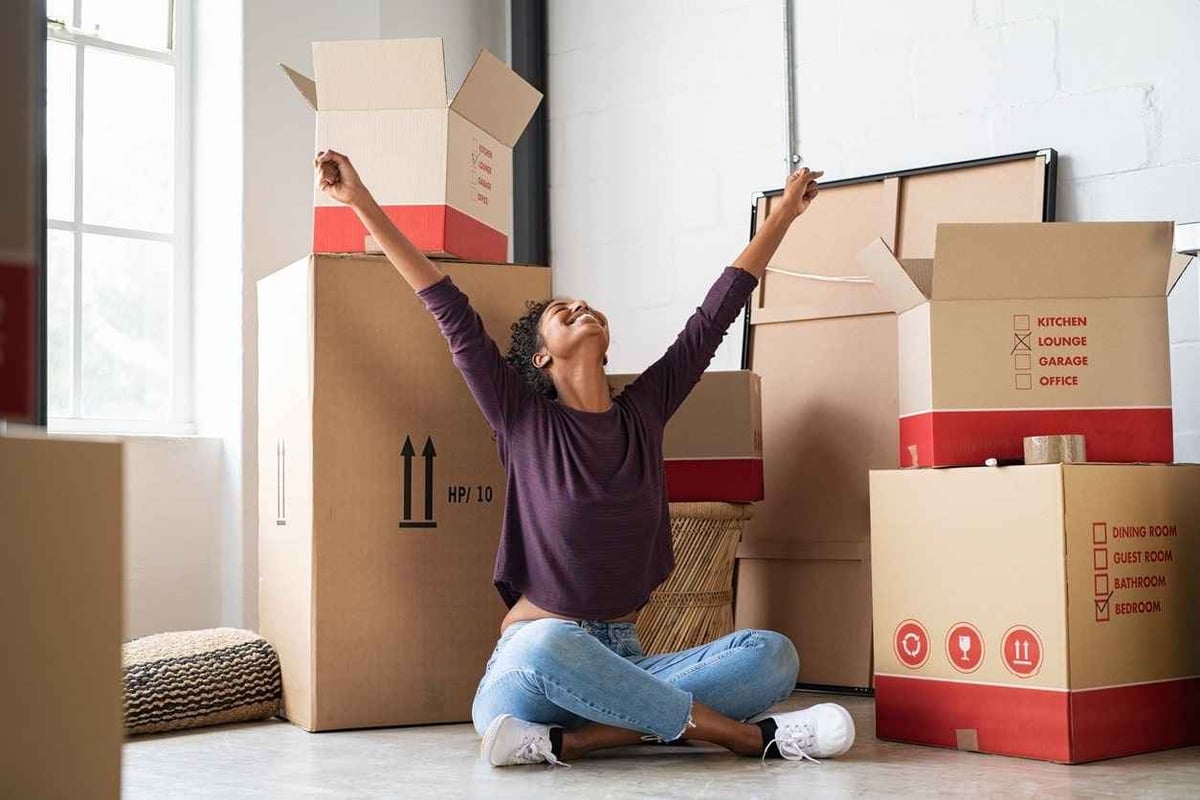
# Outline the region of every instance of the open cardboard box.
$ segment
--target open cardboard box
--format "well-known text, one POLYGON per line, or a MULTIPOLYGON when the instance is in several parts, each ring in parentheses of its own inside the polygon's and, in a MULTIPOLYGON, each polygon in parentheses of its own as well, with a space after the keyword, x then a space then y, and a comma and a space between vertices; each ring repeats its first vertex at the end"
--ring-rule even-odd
POLYGON ((1170 369, 1166 296, 1190 259, 1172 254, 1172 222, 1117 222, 1034 224, 939 224, 934 259, 896 259, 880 238, 861 250, 860 264, 899 314, 899 454, 901 466, 981 465, 987 458, 1020 459, 1025 436, 1080 433, 1086 437, 1089 461, 1171 462, 1173 454, 1170 369))
MULTIPOLYGON (((413 39, 315 42, 313 46, 314 80, 280 64, 301 95, 317 113, 316 150, 332 149, 348 155, 387 216, 424 252, 468 260, 502 262, 507 260, 512 198, 512 150, 543 96, 489 51, 481 50, 462 86, 448 105, 442 39, 436 38, 413 39)), ((351 209, 325 196, 318 188, 315 193, 313 252, 362 252, 379 250, 351 209)))

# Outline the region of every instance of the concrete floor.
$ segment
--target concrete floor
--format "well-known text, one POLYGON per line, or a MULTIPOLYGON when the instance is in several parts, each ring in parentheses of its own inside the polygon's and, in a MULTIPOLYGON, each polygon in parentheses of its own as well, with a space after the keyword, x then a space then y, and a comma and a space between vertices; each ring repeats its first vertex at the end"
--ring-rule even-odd
POLYGON ((337 733, 311 734, 279 721, 138 738, 124 746, 123 796, 129 798, 365 798, 369 797, 510 798, 653 797, 657 798, 844 797, 985 797, 1194 798, 1200 796, 1200 747, 1070 767, 1025 760, 879 742, 874 737, 872 700, 796 694, 784 705, 788 708, 804 707, 828 698, 849 706, 858 726, 858 741, 848 756, 818 765, 742 758, 711 748, 636 747, 610 751, 574 763, 570 770, 543 765, 493 769, 478 760, 478 737, 469 724, 337 733))

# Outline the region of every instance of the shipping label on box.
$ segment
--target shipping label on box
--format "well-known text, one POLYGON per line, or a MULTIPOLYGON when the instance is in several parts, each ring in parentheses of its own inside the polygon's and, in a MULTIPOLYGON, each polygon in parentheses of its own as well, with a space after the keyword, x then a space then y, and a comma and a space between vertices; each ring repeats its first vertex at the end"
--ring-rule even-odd
MULTIPOLYGON (((316 150, 332 149, 348 155, 388 217, 424 252, 469 260, 505 261, 511 227, 512 150, 543 96, 487 50, 482 50, 452 102, 447 103, 442 39, 420 39, 317 42, 313 44, 314 81, 285 66, 286 73, 317 114, 316 150)), ((313 245, 314 252, 361 252, 377 249, 353 211, 316 190, 313 245)))
POLYGON ((871 473, 873 591, 876 643, 877 730, 882 738, 1077 763, 1200 742, 1200 721, 1191 711, 1200 699, 1200 647, 1189 634, 1200 619, 1200 587, 1188 577, 1200 567, 1200 467, 1188 465, 1047 465, 1028 467, 890 471, 871 473))
POLYGON ((941 224, 934 260, 897 262, 880 240, 860 253, 862 263, 900 312, 900 457, 903 466, 978 465, 988 458, 1020 459, 1024 436, 1059 434, 1084 434, 1092 461, 1172 461, 1171 397, 1166 295, 1183 264, 1171 256, 1171 223, 1078 223, 1074 224, 941 224))

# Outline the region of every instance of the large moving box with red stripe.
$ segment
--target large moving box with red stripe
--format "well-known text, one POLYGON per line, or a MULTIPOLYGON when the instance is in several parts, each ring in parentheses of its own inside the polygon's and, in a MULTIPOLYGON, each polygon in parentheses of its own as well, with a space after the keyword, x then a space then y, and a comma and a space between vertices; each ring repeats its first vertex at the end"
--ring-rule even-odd
POLYGON ((1054 465, 877 471, 870 473, 877 735, 885 739, 1074 763, 1200 743, 1200 582, 1200 465, 1054 465))
MULTIPOLYGON (((281 660, 285 716, 309 731, 465 721, 505 609, 491 581, 503 506, 505 479, 493 435, 453 362, 435 321, 399 274, 382 256, 320 255, 309 256, 259 281, 259 630, 275 647, 281 660)), ((525 301, 550 295, 550 269, 526 266, 444 263, 442 267, 468 295, 490 333, 505 347, 510 324, 524 311, 525 301)))
POLYGON ((939 224, 933 259, 896 260, 879 239, 861 252, 860 262, 899 313, 899 449, 901 466, 979 465, 989 458, 1021 459, 1024 436, 1079 433, 1086 437, 1089 461, 1170 462, 1173 458, 1170 369, 1166 296, 1188 260, 1172 254, 1172 222, 1119 223, 939 224))
MULTIPOLYGON (((762 500, 764 496, 762 447, 761 380, 754 372, 744 371, 707 371, 668 423, 664 432, 663 453, 669 499, 674 502, 709 501, 744 503, 762 500)), ((610 385, 618 391, 636 378, 634 374, 609 376, 610 385)))
MULTIPOLYGON (((487 50, 482 50, 458 92, 448 106, 442 39, 415 39, 315 42, 313 46, 314 81, 285 66, 284 71, 317 114, 316 150, 333 149, 349 156, 385 212, 418 247, 428 253, 476 261, 506 261, 511 224, 512 150, 543 96, 487 50)), ((377 250, 353 211, 316 191, 312 251, 316 252, 360 252, 377 250)))

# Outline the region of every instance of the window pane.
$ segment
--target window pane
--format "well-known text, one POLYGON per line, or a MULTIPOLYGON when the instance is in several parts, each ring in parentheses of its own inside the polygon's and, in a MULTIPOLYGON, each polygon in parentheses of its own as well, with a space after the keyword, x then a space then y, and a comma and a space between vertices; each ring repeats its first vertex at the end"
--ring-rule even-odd
POLYGON ((168 45, 168 22, 169 0, 83 0, 81 29, 89 33, 94 33, 108 40, 147 48, 166 49, 168 45))
POLYGON ((88 48, 85 52, 85 75, 83 140, 83 216, 86 223, 169 233, 173 228, 174 200, 174 87, 172 66, 131 56, 88 48))
POLYGON ((47 233, 48 268, 47 281, 47 310, 48 414, 52 417, 71 416, 71 396, 73 373, 72 363, 74 322, 73 318, 74 244, 73 233, 50 229, 47 233))
POLYGON ((46 5, 46 15, 48 20, 54 20, 59 21, 69 26, 74 24, 73 15, 73 0, 47 0, 46 5))
POLYGON ((97 235, 83 235, 81 416, 87 417, 160 420, 171 418, 171 317, 173 250, 171 244, 97 235))
POLYGON ((74 219, 75 63, 76 46, 48 40, 47 45, 47 213, 50 218, 69 221, 74 219))

